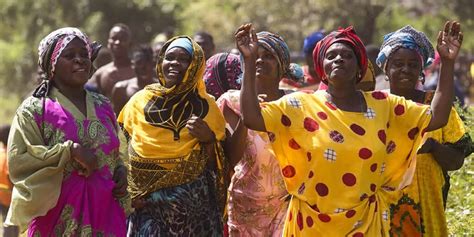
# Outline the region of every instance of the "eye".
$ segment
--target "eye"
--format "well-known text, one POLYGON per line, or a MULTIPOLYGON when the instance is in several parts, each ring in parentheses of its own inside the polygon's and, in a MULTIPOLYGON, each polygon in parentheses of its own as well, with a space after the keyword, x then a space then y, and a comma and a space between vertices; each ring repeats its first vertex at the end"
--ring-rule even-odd
POLYGON ((335 56, 336 54, 332 52, 330 52, 326 54, 326 59, 331 60, 334 58, 335 58, 335 56))

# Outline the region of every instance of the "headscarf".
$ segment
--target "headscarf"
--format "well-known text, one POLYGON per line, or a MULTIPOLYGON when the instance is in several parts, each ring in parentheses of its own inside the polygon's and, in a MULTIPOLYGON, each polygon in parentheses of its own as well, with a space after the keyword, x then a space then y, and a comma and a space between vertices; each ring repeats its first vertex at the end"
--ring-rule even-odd
POLYGON ((317 31, 312 33, 304 39, 303 50, 304 55, 311 55, 316 44, 318 42, 324 38, 324 34, 322 30, 321 31, 317 31))
POLYGON ((342 28, 332 32, 316 44, 316 46, 313 52, 314 65, 316 72, 323 82, 327 83, 327 79, 323 67, 323 63, 327 49, 334 43, 344 43, 349 45, 353 50, 357 58, 358 63, 361 70, 361 77, 357 78, 357 83, 364 78, 367 70, 368 64, 368 60, 366 52, 365 47, 362 41, 357 35, 355 31, 352 26, 350 26, 344 29, 342 28))
POLYGON ((189 39, 185 38, 177 38, 177 39, 171 42, 171 43, 166 50, 166 52, 167 52, 172 49, 178 47, 182 48, 190 55, 194 54, 193 53, 193 47, 192 43, 189 39))
POLYGON ((416 51, 420 56, 423 68, 425 68, 430 65, 433 61, 435 56, 433 47, 426 35, 423 32, 419 31, 408 25, 394 32, 392 32, 384 36, 384 41, 382 44, 380 51, 376 60, 377 65, 385 72, 387 64, 389 58, 397 49, 402 48, 410 49, 416 51))
POLYGON ((78 38, 85 43, 89 58, 92 60, 93 51, 98 49, 101 45, 92 45, 89 39, 85 33, 76 28, 70 27, 64 27, 66 28, 61 28, 52 32, 42 39, 39 45, 38 50, 39 59, 38 62, 42 72, 42 83, 34 90, 33 96, 38 97, 42 97, 46 96, 49 90, 49 84, 54 75, 55 71, 56 64, 62 52, 73 39, 78 38))
POLYGON ((302 68, 295 64, 290 63, 290 54, 289 49, 283 38, 280 35, 265 31, 257 33, 258 44, 263 47, 267 50, 277 59, 279 67, 279 77, 283 79, 283 77, 295 80, 303 79, 303 73, 302 68))
MULTIPOLYGON (((203 77, 205 69, 205 58, 202 48, 188 36, 177 36, 166 42, 159 54, 156 68, 159 83, 149 85, 134 95, 124 107, 120 113, 117 120, 122 127, 125 135, 130 142, 129 150, 130 156, 130 171, 129 188, 132 198, 144 196, 163 188, 173 187, 193 181, 202 174, 206 168, 209 157, 199 141, 185 127, 188 120, 194 115, 204 120, 220 142, 225 136, 225 120, 213 98, 206 93, 203 77), (165 79, 162 66, 167 50, 174 41, 184 39, 192 43, 192 49, 191 61, 182 80, 171 88, 165 88, 165 79)), ((215 145, 218 191, 220 203, 225 203, 224 164, 219 141, 215 145)))
POLYGON ((207 94, 208 93, 212 95, 217 99, 224 93, 230 89, 240 90, 241 86, 241 81, 242 73, 240 60, 239 56, 233 54, 227 53, 219 53, 209 58, 206 63, 206 70, 204 76, 204 81, 206 85, 207 94))

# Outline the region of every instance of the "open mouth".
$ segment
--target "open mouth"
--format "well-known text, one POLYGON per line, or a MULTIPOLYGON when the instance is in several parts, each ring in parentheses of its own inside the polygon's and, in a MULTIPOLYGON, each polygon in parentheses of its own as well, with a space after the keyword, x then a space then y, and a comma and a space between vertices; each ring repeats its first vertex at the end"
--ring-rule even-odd
POLYGON ((86 69, 84 68, 79 68, 81 69, 77 69, 73 70, 73 73, 81 73, 86 72, 86 69))

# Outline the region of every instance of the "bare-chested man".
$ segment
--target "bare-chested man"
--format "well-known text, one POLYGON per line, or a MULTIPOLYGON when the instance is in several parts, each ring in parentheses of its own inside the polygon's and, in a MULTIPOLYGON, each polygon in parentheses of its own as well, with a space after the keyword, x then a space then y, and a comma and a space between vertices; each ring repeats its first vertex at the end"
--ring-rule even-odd
POLYGON ((117 82, 129 79, 135 76, 134 70, 132 68, 129 56, 129 50, 131 46, 131 32, 128 26, 120 23, 113 26, 110 31, 108 41, 108 47, 112 55, 113 61, 101 67, 95 72, 87 86, 90 88, 96 88, 96 90, 111 99, 112 90, 117 82))
POLYGON ((118 115, 122 108, 135 93, 142 89, 147 85, 158 82, 158 80, 154 77, 155 63, 154 58, 153 51, 151 47, 147 45, 141 45, 138 49, 134 51, 132 58, 132 67, 136 75, 134 78, 116 83, 112 91, 112 100, 114 111, 118 115))

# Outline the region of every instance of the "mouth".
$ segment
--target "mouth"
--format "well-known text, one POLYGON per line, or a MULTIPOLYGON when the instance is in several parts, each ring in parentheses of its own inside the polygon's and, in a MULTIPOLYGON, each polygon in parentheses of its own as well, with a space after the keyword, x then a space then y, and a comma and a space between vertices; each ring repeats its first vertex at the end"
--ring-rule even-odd
POLYGON ((73 70, 73 73, 84 73, 88 71, 84 68, 81 68, 73 70))

